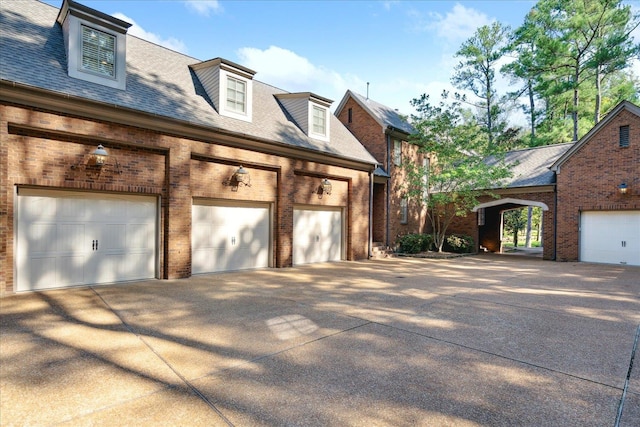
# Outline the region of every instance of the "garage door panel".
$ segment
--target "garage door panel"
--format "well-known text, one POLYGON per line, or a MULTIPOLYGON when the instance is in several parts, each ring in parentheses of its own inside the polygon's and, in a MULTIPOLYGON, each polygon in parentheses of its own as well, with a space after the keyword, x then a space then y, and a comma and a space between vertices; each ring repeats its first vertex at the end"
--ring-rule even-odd
POLYGON ((192 270, 193 274, 268 267, 270 254, 270 208, 266 206, 259 206, 243 205, 233 206, 209 204, 197 204, 193 206, 192 239, 192 270))
POLYGON ((57 272, 57 261, 56 257, 39 257, 37 258, 33 258, 32 262, 25 266, 25 274, 28 274, 28 279, 33 285, 33 289, 43 289, 47 287, 52 283, 60 283, 57 272))
POLYGON ((342 212, 337 210, 294 209, 294 227, 293 260, 293 264, 301 264, 341 260, 342 255, 342 212))
POLYGON ((156 200, 152 197, 122 196, 27 189, 19 191, 16 264, 17 270, 17 291, 30 290, 151 278, 155 277, 156 249, 156 200), (138 223, 132 223, 129 211, 146 212, 147 218, 138 218, 138 223), (129 210, 126 206, 135 207, 129 210))
POLYGON ((153 249, 153 236, 154 230, 150 224, 129 224, 126 228, 126 244, 128 248, 132 250, 147 249, 153 249))
POLYGON ((581 217, 580 242, 580 261, 591 262, 634 265, 640 265, 640 211, 595 211, 591 212, 582 212, 581 217))

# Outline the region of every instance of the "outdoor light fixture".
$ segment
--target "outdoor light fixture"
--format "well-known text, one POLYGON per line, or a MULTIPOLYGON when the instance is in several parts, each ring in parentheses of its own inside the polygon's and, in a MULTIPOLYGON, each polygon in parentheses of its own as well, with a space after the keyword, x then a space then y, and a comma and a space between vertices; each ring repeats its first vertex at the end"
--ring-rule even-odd
POLYGON ((115 157, 110 155, 102 144, 99 144, 96 149, 91 152, 85 163, 76 164, 71 166, 71 170, 84 170, 87 175, 95 178, 100 176, 103 171, 111 170, 112 173, 118 174, 122 174, 119 163, 115 157))
POLYGON ((330 181, 326 178, 325 177, 322 181, 321 186, 323 195, 324 194, 331 195, 332 189, 332 185, 330 181))
POLYGON ((102 144, 100 144, 92 154, 92 158, 93 164, 99 167, 101 167, 105 164, 106 160, 109 155, 108 153, 102 144))
POLYGON ((248 171, 241 165, 238 169, 234 174, 234 179, 237 185, 240 186, 240 185, 251 186, 250 181, 250 175, 248 171))
POLYGON ((623 195, 627 193, 628 189, 627 183, 623 182, 618 186, 619 193, 623 195))

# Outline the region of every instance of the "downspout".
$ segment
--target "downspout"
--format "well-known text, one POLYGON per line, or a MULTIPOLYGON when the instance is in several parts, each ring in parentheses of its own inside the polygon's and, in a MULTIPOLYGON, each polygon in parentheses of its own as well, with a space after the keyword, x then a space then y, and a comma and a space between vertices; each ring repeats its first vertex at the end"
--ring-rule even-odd
POLYGON ((386 153, 386 171, 390 177, 386 183, 386 198, 385 205, 386 203, 385 212, 386 216, 385 221, 386 233, 385 231, 386 239, 385 246, 388 247, 390 246, 390 198, 391 190, 390 186, 392 182, 391 176, 390 161, 390 151, 391 137, 387 132, 386 137, 387 142, 386 153))
POLYGON ((557 179, 556 175, 556 184, 554 190, 554 220, 553 229, 554 229, 553 233, 554 243, 553 252, 553 256, 552 260, 555 261, 557 260, 557 245, 558 247, 557 238, 557 232, 558 210, 558 196, 557 179))
POLYGON ((373 256, 372 250, 373 244, 373 204, 374 182, 374 170, 372 170, 369 175, 370 182, 369 183, 369 220, 368 225, 369 223, 368 230, 369 235, 368 238, 368 257, 370 260, 373 256))

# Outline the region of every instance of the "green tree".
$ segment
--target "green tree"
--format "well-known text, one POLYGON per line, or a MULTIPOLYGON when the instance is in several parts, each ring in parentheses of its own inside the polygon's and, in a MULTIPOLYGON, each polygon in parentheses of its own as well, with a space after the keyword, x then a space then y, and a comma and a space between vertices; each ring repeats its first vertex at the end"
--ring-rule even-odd
POLYGON ((438 105, 430 104, 428 95, 423 95, 411 102, 418 114, 412 116, 413 124, 417 131, 410 139, 411 143, 417 145, 420 152, 429 153, 431 160, 426 166, 409 163, 405 165, 408 175, 404 189, 408 198, 427 204, 428 219, 432 227, 434 244, 441 253, 445 241, 446 231, 455 217, 467 215, 478 202, 479 197, 486 194, 492 194, 490 190, 483 190, 494 188, 501 180, 510 176, 510 171, 502 160, 490 165, 482 160, 492 153, 486 141, 486 134, 480 131, 481 127, 473 117, 469 117, 461 106, 460 101, 450 101, 445 91, 438 105), (429 178, 425 187, 425 176, 429 178))
MULTIPOLYGON (((629 59, 638 52, 638 45, 633 44, 630 33, 638 24, 638 17, 631 14, 630 6, 623 6, 620 0, 540 0, 528 14, 522 28, 515 32, 528 37, 526 41, 531 42, 535 40, 536 50, 531 62, 531 69, 539 80, 536 88, 539 96, 547 101, 547 109, 552 108, 552 114, 548 110, 545 119, 551 121, 550 128, 555 128, 564 117, 571 117, 572 131, 572 139, 577 140, 581 134, 580 125, 580 117, 582 113, 581 103, 584 99, 592 102, 595 120, 599 120, 601 105, 601 83, 604 76, 626 68, 629 64, 629 59)), ((582 125, 589 129, 592 125, 582 125)))
MULTIPOLYGON (((509 46, 510 28, 494 21, 491 25, 485 25, 477 29, 474 35, 462 44, 455 56, 462 59, 455 68, 455 73, 451 80, 455 87, 462 90, 469 90, 479 99, 479 103, 471 103, 482 112, 478 117, 488 137, 488 145, 493 145, 498 134, 503 131, 506 126, 506 122, 502 117, 504 110, 500 105, 499 98, 495 88, 495 80, 498 61, 502 58, 509 46)), ((467 101, 466 97, 461 97, 462 101, 467 101)))
POLYGON ((515 209, 509 210, 503 213, 504 223, 504 227, 506 231, 511 233, 513 236, 514 247, 518 247, 518 235, 520 231, 524 229, 527 225, 527 214, 523 208, 519 208, 515 209))

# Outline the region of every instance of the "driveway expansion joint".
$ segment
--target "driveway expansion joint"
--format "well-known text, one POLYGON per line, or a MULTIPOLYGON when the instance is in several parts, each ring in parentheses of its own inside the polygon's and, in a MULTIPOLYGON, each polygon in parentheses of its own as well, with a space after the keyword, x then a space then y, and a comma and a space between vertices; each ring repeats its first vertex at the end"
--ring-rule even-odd
POLYGON ((628 370, 623 389, 619 404, 615 425, 615 427, 618 427, 622 418, 626 396, 632 372, 637 348, 640 335, 640 325, 638 325, 635 336, 630 357, 629 367, 628 370))
MULTIPOLYGON (((106 300, 102 296, 92 285, 91 289, 96 295, 105 305, 122 323, 129 332, 135 336, 160 360, 182 381, 185 386, 213 410, 228 426, 233 427, 234 425, 205 395, 186 378, 167 360, 152 347, 145 339, 142 335, 138 334, 106 300)), ((170 388, 168 385, 166 389, 170 388)))

